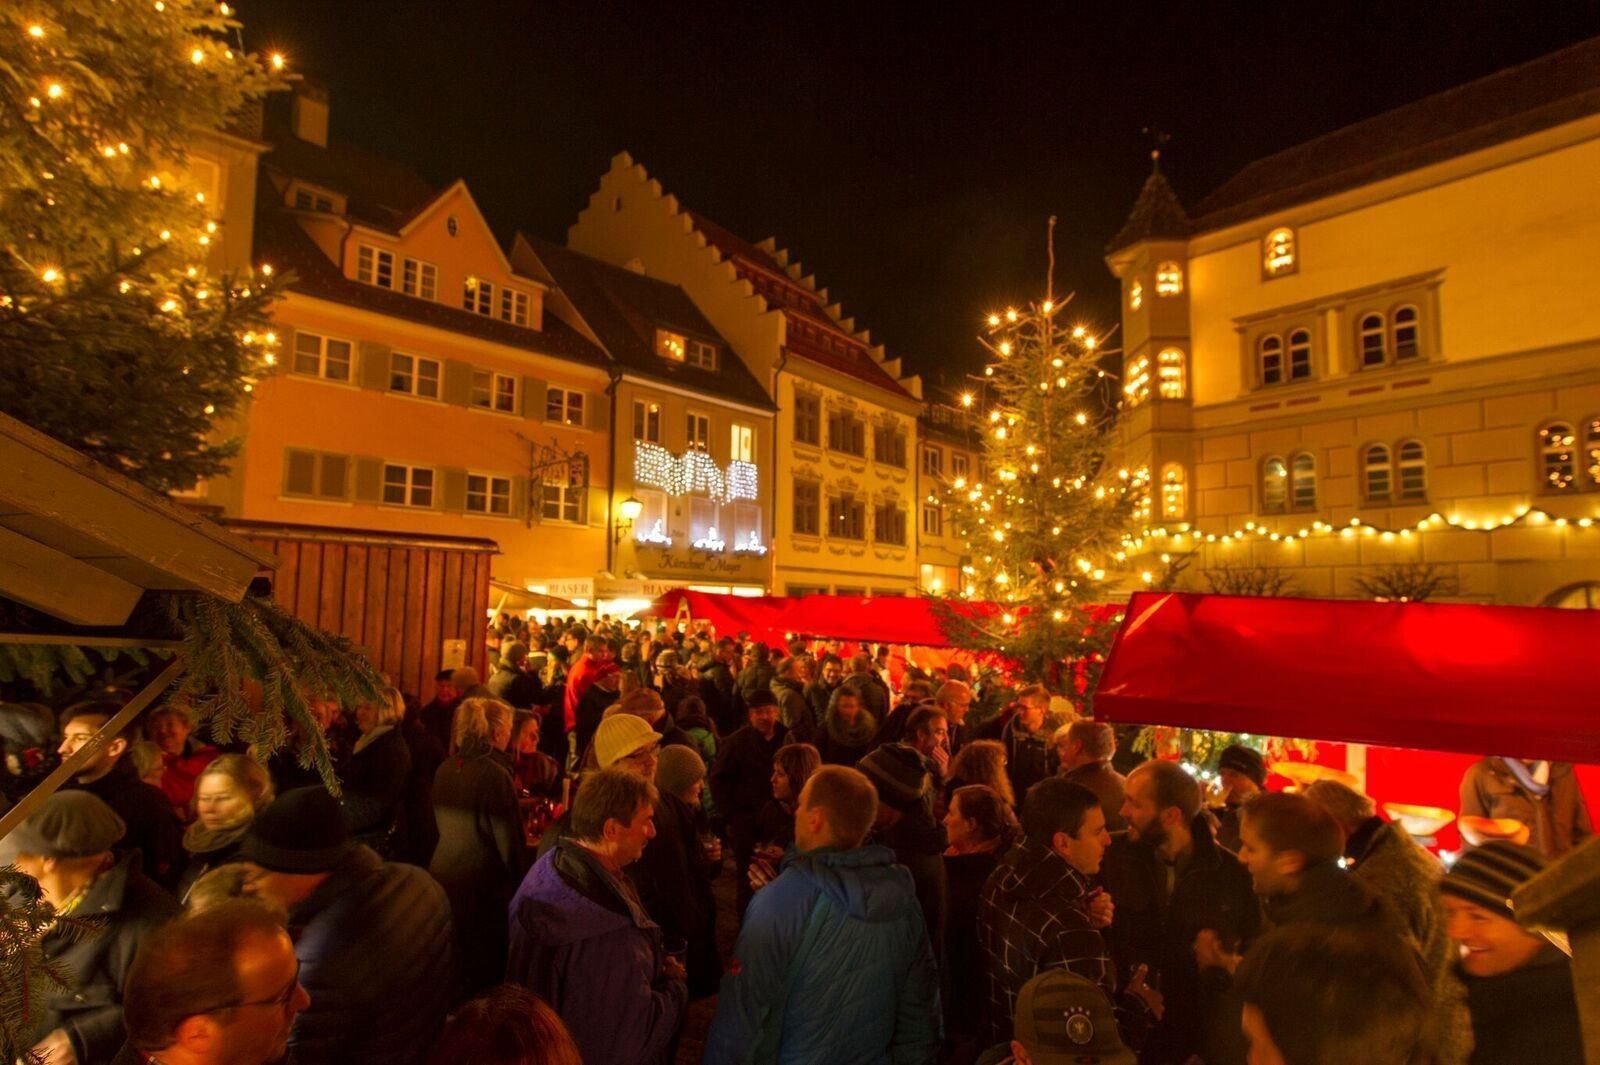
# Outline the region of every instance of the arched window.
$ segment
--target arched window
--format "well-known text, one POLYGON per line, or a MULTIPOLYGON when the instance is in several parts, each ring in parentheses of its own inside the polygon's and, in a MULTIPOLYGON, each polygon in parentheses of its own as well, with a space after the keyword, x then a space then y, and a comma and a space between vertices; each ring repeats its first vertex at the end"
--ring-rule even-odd
POLYGON ((1165 399, 1182 399, 1186 393, 1186 359, 1183 351, 1176 348, 1169 348, 1161 351, 1158 356, 1158 387, 1160 396, 1165 399))
POLYGON ((1129 300, 1130 310, 1137 311, 1141 308, 1143 299, 1143 290, 1141 282, 1136 279, 1130 284, 1129 295, 1129 300))
POLYGON ((1544 490, 1553 492, 1568 491, 1574 487, 1575 479, 1574 431, 1568 423, 1550 423, 1540 429, 1538 435, 1544 490))
POLYGON ((1258 354, 1260 378, 1263 385, 1275 385, 1281 383, 1284 379, 1283 352, 1283 341, 1279 335, 1270 334, 1260 338, 1258 342, 1258 354))
POLYGON ((1583 471, 1588 488, 1600 488, 1600 415, 1588 419, 1586 426, 1582 457, 1583 471))
POLYGON ((1124 405, 1130 407, 1135 406, 1149 398, 1150 374, 1150 363, 1148 355, 1140 355, 1129 361, 1125 369, 1124 405))
POLYGON ((1288 345, 1289 380, 1309 379, 1311 375, 1311 335, 1308 330, 1300 329, 1289 334, 1288 345))
POLYGON ((1395 309, 1393 321, 1395 358, 1400 361, 1417 357, 1420 353, 1418 314, 1416 306, 1407 305, 1395 309))
POLYGON ((1424 445, 1417 441, 1406 441, 1401 444, 1398 451, 1398 479, 1400 500, 1407 502, 1417 502, 1427 499, 1427 471, 1424 445))
POLYGON ((1156 289, 1158 296, 1169 297, 1181 294, 1183 287, 1183 277, 1182 268, 1175 262, 1168 261, 1159 264, 1156 274, 1156 289))
POLYGON ((1366 498, 1368 502, 1379 503, 1386 503, 1390 500, 1392 489, 1392 480, 1389 448, 1382 444, 1375 444, 1368 447, 1364 453, 1363 466, 1366 498))
POLYGON ((1368 367, 1382 365, 1387 361, 1387 348, 1384 317, 1378 313, 1369 313, 1361 318, 1359 324, 1359 348, 1362 367, 1368 367))
POLYGON ((1264 461, 1262 471, 1262 512, 1268 514, 1283 513, 1287 510, 1288 492, 1288 469, 1282 457, 1272 456, 1264 461))
POLYGON ((1161 487, 1161 515, 1164 520, 1182 520, 1186 515, 1187 510, 1186 489, 1186 477, 1184 467, 1177 463, 1168 463, 1162 468, 1161 487))
POLYGON ((1294 231, 1287 227, 1280 227, 1270 232, 1263 240, 1263 265, 1265 276, 1274 277, 1294 272, 1297 263, 1294 231))
POLYGON ((1315 461, 1310 453, 1301 453, 1293 457, 1291 465, 1291 501, 1293 510, 1316 510, 1317 499, 1315 461))
POLYGON ((1547 596, 1540 605, 1546 607, 1577 609, 1600 610, 1600 582, 1589 581, 1567 585, 1547 596))

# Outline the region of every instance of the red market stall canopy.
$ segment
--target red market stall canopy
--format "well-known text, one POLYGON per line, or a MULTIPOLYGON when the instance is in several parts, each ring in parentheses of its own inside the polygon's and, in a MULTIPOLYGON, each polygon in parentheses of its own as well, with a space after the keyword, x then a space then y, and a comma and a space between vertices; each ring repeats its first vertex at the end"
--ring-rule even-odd
MULTIPOLYGON (((869 597, 814 595, 799 597, 750 597, 676 589, 656 599, 651 606, 634 615, 634 619, 659 618, 670 621, 684 611, 695 621, 709 623, 723 636, 743 632, 776 648, 783 645, 786 634, 942 648, 952 646, 936 613, 935 599, 892 596, 869 597)), ((1001 608, 994 603, 951 603, 952 607, 976 619, 997 615, 1001 608)))
POLYGON ((1571 762, 1600 762, 1600 673, 1583 663, 1600 645, 1600 611, 1419 603, 1391 603, 1141 592, 1133 596, 1095 695, 1096 716, 1106 720, 1571 762))

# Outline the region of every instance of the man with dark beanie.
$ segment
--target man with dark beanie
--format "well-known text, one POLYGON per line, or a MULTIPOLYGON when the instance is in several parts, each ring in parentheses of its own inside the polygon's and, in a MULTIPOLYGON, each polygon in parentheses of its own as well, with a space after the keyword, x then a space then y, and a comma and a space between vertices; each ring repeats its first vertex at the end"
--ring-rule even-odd
POLYGON ((424 1063, 451 1002, 455 977, 449 903, 444 891, 422 868, 383 861, 373 850, 352 840, 338 801, 320 787, 288 791, 255 817, 240 851, 246 866, 244 891, 286 911, 295 936, 302 983, 312 1002, 295 1020, 289 1043, 296 1065, 399 1065, 424 1063))
POLYGON ((941 956, 947 894, 947 888, 942 854, 948 844, 945 826, 934 817, 935 788, 927 762, 917 749, 907 744, 886 744, 866 754, 856 766, 873 783, 879 798, 872 840, 893 850, 897 861, 910 870, 936 958, 941 956))
POLYGON ((1449 934, 1461 950, 1455 974, 1465 986, 1473 1033, 1472 1065, 1510 1065, 1535 1061, 1545 1065, 1579 1065, 1584 1059, 1570 959, 1543 937, 1520 926, 1514 918, 1509 901, 1514 892, 1543 869, 1546 862, 1537 850, 1505 841, 1491 841, 1461 856, 1440 883, 1449 934))
POLYGON ((1230 745, 1224 749, 1219 758, 1218 775, 1224 791, 1224 805, 1214 810, 1218 823, 1216 842, 1230 852, 1237 853, 1240 843, 1240 809, 1245 802, 1264 791, 1267 774, 1265 760, 1257 750, 1241 745, 1230 745))

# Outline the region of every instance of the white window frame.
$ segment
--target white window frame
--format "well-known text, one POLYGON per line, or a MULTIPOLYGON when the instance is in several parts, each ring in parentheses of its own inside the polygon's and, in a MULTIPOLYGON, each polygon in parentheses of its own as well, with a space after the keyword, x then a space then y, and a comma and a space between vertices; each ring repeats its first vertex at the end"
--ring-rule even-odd
POLYGON ((511 517, 512 480, 509 476, 469 472, 466 477, 465 509, 467 513, 496 517, 511 517), (478 502, 474 505, 475 497, 478 502))
POLYGON ((507 414, 516 414, 522 385, 516 375, 506 374, 488 369, 474 368, 471 373, 471 383, 469 393, 469 404, 476 409, 507 414), (504 402, 507 393, 503 386, 509 384, 509 403, 504 402), (480 384, 480 378, 487 378, 486 384, 480 384))
POLYGON ((587 485, 573 485, 561 483, 545 482, 541 487, 539 506, 542 520, 572 525, 581 525, 584 519, 583 502, 587 489, 587 485), (566 516, 569 509, 575 513, 573 517, 566 516), (552 514, 552 502, 555 506, 552 514))
POLYGON ((419 509, 432 509, 438 488, 438 477, 433 467, 387 462, 383 464, 381 497, 383 505, 419 509), (391 499, 391 489, 399 489, 400 499, 391 499))
POLYGON ((687 344, 687 348, 684 361, 688 365, 714 371, 717 367, 718 357, 717 345, 703 341, 690 339, 687 344))
POLYGON ((501 286, 498 316, 503 320, 520 327, 527 327, 529 323, 530 298, 527 292, 508 286, 501 286))
POLYGON ((351 384, 356 345, 352 342, 344 339, 306 331, 296 331, 290 366, 293 373, 303 376, 312 376, 325 380, 343 384, 351 384), (300 344, 304 338, 315 338, 318 343, 316 370, 303 369, 300 364, 301 355, 300 344), (343 345, 345 353, 343 360, 343 376, 336 376, 328 373, 330 345, 343 345))
POLYGON ((282 498, 298 500, 312 500, 322 502, 348 502, 351 497, 351 472, 354 464, 353 460, 345 454, 316 451, 300 448, 285 448, 282 498), (308 493, 291 492, 288 488, 288 466, 291 454, 309 455, 313 460, 312 477, 312 491, 308 493), (343 462, 343 475, 340 494, 330 495, 323 492, 327 460, 336 458, 343 462))
POLYGON ((491 282, 470 275, 463 280, 463 309, 487 317, 493 317, 495 312, 495 294, 496 286, 491 282))
POLYGON ((1318 500, 1317 465, 1315 456, 1308 452, 1297 452, 1289 461, 1289 510, 1296 512, 1308 512, 1317 510, 1318 500))
POLYGON ((663 408, 660 402, 635 398, 633 402, 633 417, 632 424, 634 440, 660 445, 662 441, 663 408))
POLYGON ((941 508, 935 504, 924 503, 922 507, 921 535, 925 537, 938 538, 943 538, 943 513, 941 508))
POLYGON ((1258 338, 1256 346, 1256 358, 1258 378, 1263 387, 1275 387, 1288 381, 1283 337, 1278 333, 1264 335, 1258 338), (1268 368, 1269 357, 1276 359, 1276 378, 1269 378, 1268 368))
POLYGON ((1413 304, 1405 304, 1396 308, 1391 316, 1390 324, 1392 332, 1391 342, 1393 357, 1396 362, 1409 362, 1421 358, 1421 317, 1419 308, 1413 304), (1409 340, 1402 341, 1402 335, 1409 333, 1409 340))
POLYGON ((659 543, 659 539, 643 539, 647 537, 666 537, 670 542, 670 513, 667 494, 663 491, 655 490, 637 489, 634 494, 641 504, 640 514, 634 523, 633 536, 635 541, 648 544, 659 543))
POLYGON ((924 446, 922 453, 922 473, 927 476, 942 478, 944 476, 943 457, 943 450, 934 446, 924 446))
POLYGON ((1387 444, 1373 443, 1362 449, 1363 495, 1366 502, 1388 504, 1396 496, 1391 451, 1387 444))
POLYGON ((1313 342, 1310 329, 1296 328, 1288 332, 1283 364, 1283 381, 1287 383, 1302 380, 1309 380, 1312 376, 1312 360, 1313 342), (1304 366, 1304 373, 1296 372, 1299 366, 1304 366))
POLYGON ((761 507, 753 502, 734 502, 725 507, 725 520, 728 527, 722 530, 731 550, 749 549, 752 531, 755 535, 755 543, 765 546, 761 507))
POLYGON ((430 301, 437 300, 437 267, 432 263, 407 256, 402 262, 401 291, 406 295, 430 301))
POLYGON ((755 429, 751 426, 735 423, 731 426, 730 437, 730 461, 755 462, 755 429))
POLYGON ((430 357, 405 352, 393 351, 390 358, 389 393, 436 401, 441 398, 443 372, 441 361, 430 357), (401 360, 410 360, 409 369, 401 370, 401 360), (424 382, 431 380, 431 390, 424 390, 424 382), (424 374, 424 366, 431 366, 432 374, 424 374), (403 379, 405 387, 396 387, 403 379))
POLYGON ((966 479, 970 474, 970 465, 968 456, 955 452, 951 452, 951 460, 952 476, 958 479, 966 479))
POLYGON ((558 386, 550 386, 547 391, 546 400, 546 420, 569 426, 583 428, 587 410, 586 393, 558 386))
POLYGON ((1397 501, 1406 504, 1413 504, 1426 501, 1428 497, 1428 482, 1426 448, 1420 440, 1409 439, 1401 441, 1395 452, 1395 484, 1397 501), (1413 475, 1408 484, 1408 474, 1413 475))
POLYGON ((1380 311, 1367 311, 1358 316, 1356 322, 1357 352, 1357 369, 1375 369, 1389 364, 1390 358, 1387 317, 1380 311), (1377 353, 1378 359, 1368 360, 1369 353, 1377 353))
POLYGON ((711 439, 710 430, 711 421, 708 415, 690 411, 686 413, 686 450, 699 450, 709 452, 711 439))
POLYGON ((1290 512, 1290 470, 1288 461, 1282 455, 1270 455, 1263 460, 1261 467, 1261 482, 1262 486, 1261 509, 1262 514, 1280 514, 1290 512), (1278 472, 1274 473, 1274 466, 1278 467, 1278 472))
POLYGON ((394 252, 371 244, 363 243, 358 246, 357 280, 373 286, 392 290, 395 286, 396 278, 394 252))

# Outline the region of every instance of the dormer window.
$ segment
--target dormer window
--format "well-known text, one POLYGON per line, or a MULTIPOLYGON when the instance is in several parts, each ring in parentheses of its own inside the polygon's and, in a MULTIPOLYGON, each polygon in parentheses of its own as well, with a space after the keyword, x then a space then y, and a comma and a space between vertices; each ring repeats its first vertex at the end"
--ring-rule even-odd
POLYGON ((658 356, 679 362, 685 362, 687 357, 688 343, 684 336, 664 329, 656 329, 655 350, 658 356))
POLYGON ((713 344, 696 340, 688 340, 685 361, 690 365, 709 370, 715 370, 717 366, 717 347, 713 344))
POLYGON ((1268 233, 1263 242, 1263 270, 1266 277, 1271 278, 1293 273, 1297 268, 1296 236, 1293 230, 1287 227, 1280 227, 1268 233))
POLYGON ((463 309, 485 316, 492 316, 494 312, 494 294, 495 286, 491 283, 469 275, 464 281, 463 290, 463 309))
POLYGON ((1181 294, 1183 287, 1183 277, 1182 268, 1175 262, 1162 262, 1158 267, 1156 275, 1156 289, 1158 296, 1171 297, 1181 294))
POLYGON ((1143 297, 1143 288, 1141 282, 1137 279, 1132 282, 1129 291, 1129 306, 1131 311, 1137 312, 1142 307, 1143 297))
POLYGON ((394 285, 394 256, 392 252, 362 243, 358 249, 357 281, 379 287, 392 289, 394 285))
POLYGON ((334 214, 341 213, 339 197, 330 191, 297 182, 291 186, 290 202, 295 210, 334 214))
POLYGON ((527 293, 507 287, 502 287, 500 302, 500 318, 517 326, 527 327, 529 323, 529 297, 527 293))

